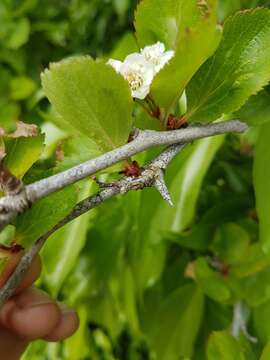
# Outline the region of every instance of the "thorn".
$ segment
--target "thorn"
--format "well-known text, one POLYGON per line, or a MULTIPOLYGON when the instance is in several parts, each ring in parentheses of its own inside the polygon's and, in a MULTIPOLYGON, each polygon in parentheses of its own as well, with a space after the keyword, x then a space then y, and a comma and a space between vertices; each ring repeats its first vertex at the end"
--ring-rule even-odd
POLYGON ((172 199, 166 184, 164 178, 164 174, 163 170, 159 169, 157 172, 157 175, 153 185, 161 195, 164 200, 171 206, 174 206, 172 199))

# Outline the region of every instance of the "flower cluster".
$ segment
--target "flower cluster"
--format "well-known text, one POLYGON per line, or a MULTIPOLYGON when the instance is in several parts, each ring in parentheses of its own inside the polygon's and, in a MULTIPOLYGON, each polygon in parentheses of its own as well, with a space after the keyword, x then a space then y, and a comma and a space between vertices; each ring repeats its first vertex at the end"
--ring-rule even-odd
POLYGON ((171 59, 174 55, 174 51, 165 51, 165 47, 163 43, 157 42, 155 45, 147 46, 138 53, 134 53, 127 56, 123 62, 117 60, 111 59, 107 62, 111 66, 127 80, 130 86, 133 98, 144 99, 149 93, 151 84, 155 76, 171 59))

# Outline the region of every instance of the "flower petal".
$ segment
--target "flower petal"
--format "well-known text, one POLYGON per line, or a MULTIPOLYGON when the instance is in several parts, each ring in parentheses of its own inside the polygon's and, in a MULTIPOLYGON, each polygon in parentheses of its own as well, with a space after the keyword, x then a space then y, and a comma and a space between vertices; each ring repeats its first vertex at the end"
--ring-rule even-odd
POLYGON ((122 62, 117 60, 111 59, 109 59, 107 63, 109 65, 113 67, 118 74, 121 70, 121 68, 123 64, 122 62))
POLYGON ((150 92, 150 86, 146 85, 141 86, 138 90, 136 90, 132 91, 132 97, 137 98, 141 100, 145 99, 145 98, 150 92))
POLYGON ((124 63, 126 64, 143 63, 145 62, 145 60, 143 56, 139 53, 134 53, 130 54, 125 58, 124 63))

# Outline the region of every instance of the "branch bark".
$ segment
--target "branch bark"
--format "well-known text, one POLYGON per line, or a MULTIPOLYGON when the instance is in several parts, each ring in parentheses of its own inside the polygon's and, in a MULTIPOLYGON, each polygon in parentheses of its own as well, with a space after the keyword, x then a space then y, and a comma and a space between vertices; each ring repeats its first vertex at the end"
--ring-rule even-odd
POLYGON ((18 213, 25 211, 32 204, 46 196, 82 179, 94 174, 134 155, 153 147, 163 145, 170 145, 179 143, 183 144, 192 142, 192 141, 206 137, 233 132, 241 133, 247 129, 247 125, 237 120, 234 120, 195 126, 184 129, 169 131, 151 131, 153 130, 138 131, 133 141, 98 157, 60 173, 26 186, 23 191, 16 195, 4 197, 0 199, 0 230, 6 225, 12 222, 18 213))
POLYGON ((99 192, 95 195, 85 199, 76 205, 72 212, 68 216, 63 219, 50 230, 36 241, 23 255, 14 271, 5 284, 0 290, 0 309, 4 304, 13 294, 29 269, 33 261, 49 237, 56 231, 71 221, 116 195, 120 194, 124 194, 131 190, 138 190, 147 187, 156 187, 162 197, 170 203, 171 202, 169 192, 164 181, 164 172, 171 161, 185 146, 184 144, 177 144, 171 146, 166 149, 146 166, 139 177, 124 177, 121 179, 112 183, 104 185, 104 189, 99 192))

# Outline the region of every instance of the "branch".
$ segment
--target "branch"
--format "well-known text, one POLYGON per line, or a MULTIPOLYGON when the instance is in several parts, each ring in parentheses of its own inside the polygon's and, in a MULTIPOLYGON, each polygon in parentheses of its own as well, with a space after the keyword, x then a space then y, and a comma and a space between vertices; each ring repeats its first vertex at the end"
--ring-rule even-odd
POLYGON ((14 219, 17 214, 24 211, 32 204, 46 196, 80 180, 96 173, 134 155, 153 147, 163 145, 170 145, 180 143, 188 143, 201 138, 232 132, 242 132, 247 129, 247 125, 237 120, 233 120, 203 125, 198 125, 184 129, 169 131, 151 131, 153 130, 138 131, 134 140, 120 147, 89 161, 74 167, 63 172, 36 182, 25 187, 23 191, 16 195, 4 197, 0 199, 0 230, 14 219))
POLYGON ((29 269, 33 261, 47 240, 52 234, 65 225, 88 211, 96 207, 107 200, 118 194, 124 194, 131 190, 138 190, 147 187, 157 187, 163 198, 171 202, 169 193, 164 180, 163 174, 172 159, 186 146, 182 144, 177 144, 171 146, 166 149, 146 166, 139 177, 124 177, 121 179, 112 183, 103 185, 105 188, 95 195, 87 198, 77 204, 69 215, 63 219, 50 230, 36 241, 23 255, 14 271, 3 287, 0 290, 0 309, 7 300, 11 297, 29 269))

